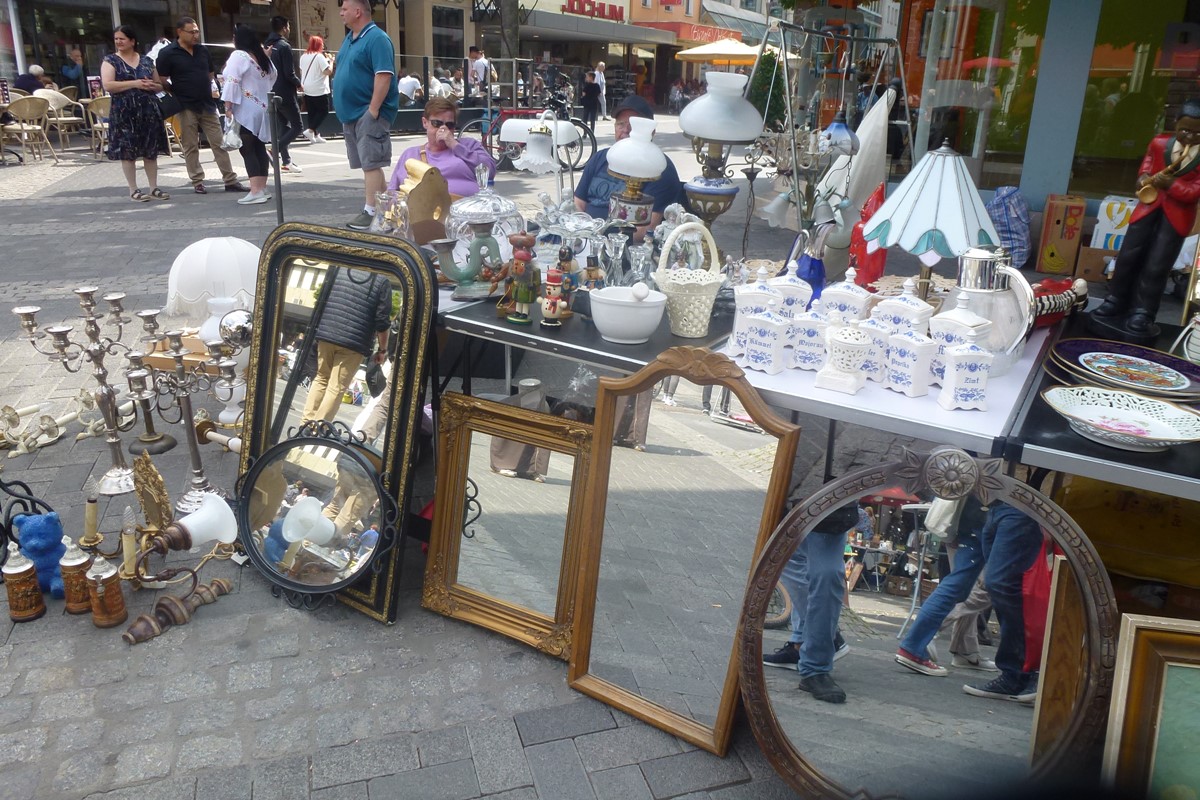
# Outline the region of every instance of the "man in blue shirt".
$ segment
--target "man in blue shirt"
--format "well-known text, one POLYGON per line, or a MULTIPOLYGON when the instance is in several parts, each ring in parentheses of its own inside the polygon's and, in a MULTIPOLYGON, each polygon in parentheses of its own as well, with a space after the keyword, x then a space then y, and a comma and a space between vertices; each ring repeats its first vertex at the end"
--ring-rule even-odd
POLYGON ((386 189, 385 169, 391 165, 390 128, 399 107, 394 51, 391 40, 372 20, 370 0, 342 0, 339 13, 349 32, 338 54, 332 92, 336 113, 343 126, 349 164, 352 169, 362 169, 364 176, 365 204, 362 212, 346 225, 353 230, 368 230, 375 214, 376 195, 386 189))
MULTIPOLYGON (((584 211, 594 218, 608 218, 609 200, 612 194, 621 192, 624 188, 624 181, 614 177, 608 171, 608 147, 594 154, 587 163, 579 179, 575 192, 575 206, 580 211, 584 211)), ((673 163, 668 158, 666 170, 658 179, 643 185, 643 191, 654 198, 650 227, 660 224, 666 206, 681 201, 682 192, 681 183, 673 163)), ((648 102, 639 96, 628 94, 614 110, 616 142, 626 138, 630 135, 629 119, 635 116, 653 119, 655 115, 648 102)), ((634 239, 640 241, 646 232, 646 227, 637 229, 634 239)))

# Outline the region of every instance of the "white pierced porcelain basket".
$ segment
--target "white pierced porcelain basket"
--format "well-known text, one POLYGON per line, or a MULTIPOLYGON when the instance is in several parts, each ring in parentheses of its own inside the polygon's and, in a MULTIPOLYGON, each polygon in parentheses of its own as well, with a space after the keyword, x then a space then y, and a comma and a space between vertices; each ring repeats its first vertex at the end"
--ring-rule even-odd
POLYGON ((1200 441, 1200 415, 1174 404, 1124 391, 1091 386, 1058 386, 1043 391, 1041 396, 1056 411, 1063 416, 1077 433, 1096 442, 1121 449, 1142 452, 1160 452, 1177 445, 1200 441))
POLYGON ((713 307, 718 292, 724 280, 724 276, 721 271, 717 247, 711 234, 702 223, 688 222, 678 225, 663 245, 658 270, 653 277, 659 288, 667 297, 667 311, 672 334, 685 338, 700 338, 707 335, 713 307), (680 235, 695 231, 701 232, 709 251, 708 269, 668 268, 669 256, 672 247, 680 235))

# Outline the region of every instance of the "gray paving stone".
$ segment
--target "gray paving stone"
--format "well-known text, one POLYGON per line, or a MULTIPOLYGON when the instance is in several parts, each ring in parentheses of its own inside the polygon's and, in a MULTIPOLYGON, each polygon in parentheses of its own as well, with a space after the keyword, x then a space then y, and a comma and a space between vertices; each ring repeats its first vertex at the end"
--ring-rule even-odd
POLYGON ((538 796, 536 790, 531 786, 506 791, 494 794, 489 794, 481 796, 489 800, 538 800, 538 796))
POLYGON ((417 733, 416 738, 420 761, 420 766, 424 767, 471 758, 470 746, 464 725, 459 725, 447 729, 417 733))
POLYGON ((195 800, 253 800, 253 790, 254 770, 246 765, 222 769, 205 769, 196 779, 195 800))
POLYGON ((371 797, 396 798, 420 798, 424 800, 466 800, 480 796, 480 790, 474 766, 470 760, 462 760, 376 778, 367 783, 371 797))
POLYGON ((338 747, 322 749, 314 753, 312 761, 312 782, 314 788, 324 788, 340 784, 361 781, 398 772, 418 769, 419 761, 412 735, 400 735, 338 747))
POLYGON ((697 750, 641 763, 641 767, 654 798, 667 798, 699 790, 710 790, 733 784, 748 781, 751 776, 736 755, 731 754, 722 759, 704 751, 697 750))
POLYGON ((325 789, 312 791, 311 800, 368 800, 368 783, 364 781, 353 783, 343 784, 325 789))
POLYGON ((564 705, 517 714, 514 718, 525 747, 558 739, 563 739, 617 727, 607 707, 595 701, 587 699, 564 705))
POLYGON ((195 796, 196 777, 178 777, 139 785, 135 787, 122 788, 118 790, 87 795, 86 800, 193 800, 195 796))
POLYGON ((117 756, 115 774, 115 781, 119 784, 126 784, 144 781, 148 779, 166 777, 170 772, 173 753, 173 745, 167 742, 150 742, 123 749, 117 756))
POLYGON ((236 664, 230 667, 229 673, 225 688, 228 693, 233 694, 270 687, 272 677, 272 662, 267 661, 244 664, 236 664))
POLYGON ((47 728, 41 727, 5 733, 0 733, 0 768, 19 762, 33 762, 40 757, 49 737, 47 728))
POLYGON ((242 763, 244 755, 240 734, 235 733, 225 733, 221 734, 211 734, 190 739, 181 742, 175 768, 185 772, 217 767, 221 765, 242 763))
POLYGON ((258 765, 254 770, 253 785, 253 800, 293 800, 309 797, 309 777, 310 763, 308 758, 303 756, 293 756, 258 765))
POLYGON ((525 752, 538 796, 560 800, 595 800, 595 796, 572 740, 561 739, 525 748, 525 752))
POLYGON ((640 769, 635 765, 628 766, 594 772, 590 776, 593 788, 598 800, 651 800, 651 794, 640 769))
POLYGON ((709 796, 714 800, 797 800, 803 796, 798 794, 777 777, 769 779, 727 787, 710 792, 709 796))
POLYGON ((640 722, 635 725, 618 728, 577 737, 574 742, 585 769, 591 772, 610 769, 662 757, 680 752, 679 740, 669 734, 640 722))
POLYGON ((494 793, 529 785, 533 783, 514 721, 503 718, 475 723, 467 725, 468 738, 480 788, 485 793, 494 793))

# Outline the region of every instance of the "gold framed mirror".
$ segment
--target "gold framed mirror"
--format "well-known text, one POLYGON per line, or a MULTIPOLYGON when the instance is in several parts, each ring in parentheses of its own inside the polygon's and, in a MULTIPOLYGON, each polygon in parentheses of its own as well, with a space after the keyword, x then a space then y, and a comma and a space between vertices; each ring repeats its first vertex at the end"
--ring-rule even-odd
POLYGON ((588 480, 592 453, 592 426, 538 412, 538 398, 521 403, 528 395, 515 395, 513 405, 449 392, 442 396, 439 418, 439 459, 435 508, 422 600, 424 608, 506 635, 556 657, 568 659, 572 651, 575 583, 578 547, 574 531, 579 530, 584 507, 579 497, 588 480), (500 497, 504 508, 520 507, 521 513, 494 510, 500 497))
POLYGON ((576 642, 569 669, 569 686, 720 756, 727 750, 738 693, 738 667, 734 647, 738 601, 754 557, 782 515, 801 429, 774 414, 744 377, 744 372, 724 355, 693 347, 670 348, 632 377, 600 380, 594 426, 593 468, 584 500, 576 606, 576 642), (714 424, 700 409, 707 391, 728 387, 754 430, 714 424), (669 402, 651 403, 651 390, 661 381, 669 402))
MULTIPOLYGON (((865 468, 829 483, 795 506, 778 526, 756 562, 744 599, 738 644, 743 704, 761 751, 783 779, 805 798, 930 797, 934 786, 938 797, 1019 795, 1038 779, 1087 780, 1078 770, 1091 761, 1104 729, 1116 646, 1117 614, 1113 589, 1097 553, 1077 524, 1047 496, 1002 472, 999 459, 977 459, 954 447, 937 447, 929 453, 906 452, 902 461, 865 468), (965 557, 964 594, 982 577, 1001 627, 990 632, 997 649, 977 642, 974 661, 955 632, 939 639, 939 629, 969 608, 945 603, 935 599, 942 589, 954 600, 954 567, 920 603, 899 595, 888 612, 885 594, 850 594, 842 572, 837 594, 846 592, 856 613, 839 612, 840 625, 852 652, 832 666, 832 677, 844 693, 840 704, 803 689, 805 648, 800 647, 800 669, 764 669, 764 657, 787 638, 788 631, 764 631, 763 621, 773 592, 803 551, 810 580, 815 565, 831 548, 840 570, 855 506, 861 499, 891 493, 909 495, 927 491, 939 498, 964 502, 956 529, 956 559, 965 557), (1030 599, 1037 569, 1051 574, 1052 544, 1061 550, 1073 581, 1080 587, 1084 621, 1069 636, 1080 679, 1048 684, 1048 671, 1034 674, 1049 656, 1035 652, 1045 640, 1037 623, 1055 612, 1052 601, 1044 613, 1030 599), (1040 715, 1066 704, 1051 741, 1034 741, 1040 715), (1019 677, 1024 680, 1020 690, 1004 689, 1019 677), (808 539, 825 539, 824 545, 807 546, 808 539)), ((901 534, 904 550, 888 545, 893 563, 915 568, 888 573, 889 580, 909 578, 909 592, 921 592, 916 576, 933 569, 928 530, 916 523, 901 534)), ((966 617, 968 634, 976 630, 975 617, 966 617)))

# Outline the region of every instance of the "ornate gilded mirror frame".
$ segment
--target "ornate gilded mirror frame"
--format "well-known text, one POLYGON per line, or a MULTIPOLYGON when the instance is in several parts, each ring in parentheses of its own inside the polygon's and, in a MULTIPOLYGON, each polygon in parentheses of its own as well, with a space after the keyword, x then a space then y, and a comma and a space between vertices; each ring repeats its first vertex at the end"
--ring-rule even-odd
POLYGON ((1118 615, 1112 587, 1098 554, 1079 526, 1046 495, 1002 473, 1001 459, 977 459, 954 447, 938 447, 926 455, 907 451, 903 461, 865 468, 828 484, 797 506, 782 520, 755 563, 743 604, 738 642, 742 696, 752 730, 764 754, 782 778, 804 797, 869 800, 871 794, 839 785, 826 776, 800 752, 786 734, 769 700, 762 660, 763 621, 772 592, 793 552, 812 528, 833 511, 858 498, 897 486, 912 494, 924 488, 947 500, 973 495, 984 505, 1001 500, 1033 517, 1061 549, 1082 593, 1086 620, 1082 652, 1083 687, 1062 735, 1032 765, 1031 778, 1047 777, 1073 761, 1086 760, 1096 743, 1104 736, 1115 658, 1118 615))
POLYGON ((755 423, 767 434, 778 439, 770 479, 751 554, 751 564, 782 516, 801 428, 778 417, 746 379, 743 370, 723 354, 696 347, 677 347, 666 350, 640 371, 626 378, 604 378, 599 381, 595 415, 592 471, 585 494, 580 539, 580 563, 575 605, 576 611, 575 648, 569 663, 568 683, 573 688, 717 755, 724 755, 728 747, 734 713, 739 697, 736 639, 730 640, 731 652, 714 725, 706 725, 600 677, 590 671, 593 626, 596 607, 612 451, 618 401, 623 397, 645 391, 667 376, 678 376, 698 385, 728 387, 755 423))
POLYGON ((578 573, 578 540, 575 534, 582 526, 585 507, 581 496, 588 483, 593 455, 593 429, 590 425, 500 403, 454 393, 442 395, 439 420, 437 495, 421 605, 434 612, 472 623, 530 645, 546 653, 565 660, 570 658, 575 620, 575 586, 578 573), (572 456, 571 500, 568 507, 558 577, 555 614, 551 617, 457 582, 464 529, 464 508, 468 495, 468 471, 473 433, 489 435, 572 456))
POLYGON ((399 339, 388 392, 389 420, 381 450, 380 478, 385 491, 399 507, 398 539, 381 568, 336 594, 339 600, 379 621, 391 622, 395 620, 412 482, 411 472, 417 457, 418 438, 437 300, 437 286, 432 264, 422 251, 408 240, 302 223, 285 223, 270 233, 261 251, 256 287, 255 308, 256 332, 250 355, 244 422, 244 439, 239 474, 246 475, 256 460, 282 436, 272 437, 271 391, 258 391, 258 387, 273 386, 283 314, 285 270, 293 260, 304 259, 381 273, 396 282, 403 296, 403 306, 395 332, 399 339))

